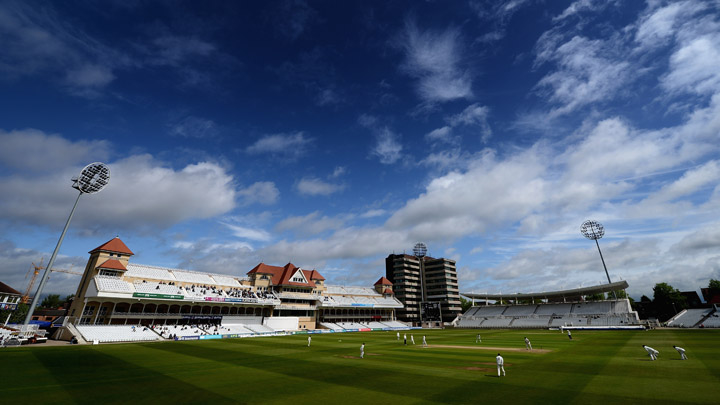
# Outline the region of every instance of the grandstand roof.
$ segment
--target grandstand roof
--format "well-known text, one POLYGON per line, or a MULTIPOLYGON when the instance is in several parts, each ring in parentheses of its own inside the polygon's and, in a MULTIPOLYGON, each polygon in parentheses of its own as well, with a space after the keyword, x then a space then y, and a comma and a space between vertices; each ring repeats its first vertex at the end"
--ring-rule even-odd
POLYGON ((90 254, 101 251, 107 252, 118 253, 126 254, 131 256, 135 254, 116 236, 116 237, 92 250, 89 252, 90 254))
POLYGON ((466 297, 476 299, 494 300, 521 299, 534 299, 559 298, 583 295, 588 295, 613 291, 623 290, 628 287, 628 282, 624 280, 618 282, 587 287, 582 287, 574 289, 544 292, 526 293, 510 293, 498 294, 476 293, 460 293, 466 297))
POLYGON ((21 295, 21 293, 4 283, 2 282, 0 282, 0 293, 3 293, 17 295, 21 295))
POLYGON ((263 263, 260 263, 246 274, 258 273, 263 274, 268 274, 272 275, 272 283, 276 285, 301 286, 306 287, 315 287, 315 284, 309 281, 307 282, 302 282, 290 281, 299 269, 306 280, 326 280, 317 270, 304 270, 291 263, 289 263, 282 267, 267 265, 263 263))
POLYGON ((108 259, 100 265, 96 267, 100 269, 119 270, 125 271, 127 270, 125 266, 119 261, 114 259, 108 259))
POLYGON ((388 285, 392 286, 393 284, 387 278, 383 277, 381 277, 375 284, 374 282, 374 286, 381 285, 388 285))

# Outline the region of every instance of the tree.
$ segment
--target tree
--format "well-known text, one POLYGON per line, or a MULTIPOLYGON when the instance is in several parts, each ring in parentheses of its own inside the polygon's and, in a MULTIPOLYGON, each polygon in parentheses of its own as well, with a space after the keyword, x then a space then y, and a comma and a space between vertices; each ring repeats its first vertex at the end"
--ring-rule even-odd
POLYGON ((614 297, 613 292, 608 292, 607 295, 607 299, 614 299, 616 295, 618 299, 629 298, 624 290, 616 290, 618 291, 614 291, 615 295, 614 297))
POLYGON ((653 300, 653 308, 659 320, 663 322, 666 321, 682 310, 687 308, 686 298, 680 293, 681 292, 665 282, 656 284, 653 290, 654 295, 653 300))
POLYGON ((0 311, 0 326, 4 323, 8 316, 11 315, 8 323, 20 323, 24 322, 24 320, 27 314, 29 307, 28 305, 23 303, 19 303, 15 311, 3 310, 5 311, 0 311))
POLYGON ((716 296, 720 295, 720 280, 710 279, 708 286, 709 292, 709 298, 711 299, 715 296, 716 296))
POLYGON ((47 296, 46 296, 40 304, 39 306, 42 308, 48 308, 55 309, 61 306, 63 302, 58 294, 51 294, 47 296))
POLYGON ((586 295, 585 298, 586 301, 601 301, 605 299, 605 295, 602 293, 595 293, 597 294, 586 295))
POLYGON ((462 307, 461 313, 464 313, 472 307, 472 301, 468 300, 461 296, 460 298, 461 304, 461 309, 462 307))

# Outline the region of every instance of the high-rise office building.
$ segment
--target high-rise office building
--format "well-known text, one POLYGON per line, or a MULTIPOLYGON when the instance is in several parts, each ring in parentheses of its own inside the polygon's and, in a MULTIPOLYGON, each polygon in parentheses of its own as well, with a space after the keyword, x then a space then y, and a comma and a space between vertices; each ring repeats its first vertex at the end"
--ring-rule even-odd
POLYGON ((393 283, 395 296, 405 306, 397 312, 398 319, 417 324, 421 323, 421 302, 424 294, 424 301, 430 303, 440 303, 442 322, 451 322, 461 311, 461 305, 459 293, 455 261, 443 258, 424 257, 423 267, 418 257, 405 254, 391 254, 386 259, 386 277, 393 283), (421 271, 425 273, 421 278, 421 271))

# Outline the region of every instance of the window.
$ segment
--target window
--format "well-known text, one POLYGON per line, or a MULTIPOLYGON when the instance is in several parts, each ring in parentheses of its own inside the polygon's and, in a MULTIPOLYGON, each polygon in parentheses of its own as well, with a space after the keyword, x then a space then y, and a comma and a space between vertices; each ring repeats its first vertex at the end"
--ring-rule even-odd
POLYGON ((95 306, 87 306, 83 312, 83 316, 86 316, 91 315, 94 311, 95 306))

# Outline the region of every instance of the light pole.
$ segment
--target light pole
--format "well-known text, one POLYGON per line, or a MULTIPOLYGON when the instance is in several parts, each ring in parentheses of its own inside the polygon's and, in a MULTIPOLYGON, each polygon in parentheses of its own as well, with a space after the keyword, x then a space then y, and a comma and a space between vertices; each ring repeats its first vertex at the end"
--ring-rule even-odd
MULTIPOLYGON (((605 232, 602 224, 596 221, 592 220, 586 220, 581 226, 581 233, 588 239, 594 240, 598 249, 601 259, 607 278, 609 284, 612 283, 603 257, 600 249, 598 240, 602 238, 605 232)), ((616 291, 612 291, 615 299, 617 300, 617 296, 615 292, 616 291)))
MULTIPOLYGON (((419 263, 421 299, 419 307, 419 315, 423 314, 422 313, 422 306, 425 301, 425 281, 424 262, 424 258, 427 252, 427 248, 425 244, 421 242, 419 242, 414 245, 413 250, 414 255, 419 259, 419 263)), ((420 322, 422 323, 421 317, 419 317, 420 322)))
POLYGON ((73 183, 72 187, 78 190, 79 192, 61 235, 49 261, 30 306, 23 325, 29 325, 34 310, 38 303, 40 296, 51 270, 60 247, 62 243, 76 208, 81 194, 93 194, 99 192, 108 184, 110 175, 108 166, 102 163, 96 162, 88 165, 82 170, 79 177, 72 178, 73 183))

